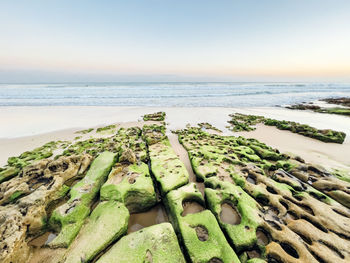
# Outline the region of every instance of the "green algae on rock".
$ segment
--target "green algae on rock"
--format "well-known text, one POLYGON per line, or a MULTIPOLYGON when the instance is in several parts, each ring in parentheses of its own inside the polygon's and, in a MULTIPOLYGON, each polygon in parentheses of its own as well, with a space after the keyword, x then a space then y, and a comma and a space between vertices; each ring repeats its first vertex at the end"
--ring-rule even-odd
POLYGON ((96 263, 108 263, 113 262, 128 263, 132 262, 139 263, 184 263, 186 262, 183 256, 174 231, 170 223, 164 223, 152 226, 151 226, 130 234, 122 238, 105 253, 96 263))
POLYGON ((123 202, 129 210, 132 213, 145 211, 156 204, 156 194, 154 188, 152 179, 150 176, 148 167, 149 166, 142 162, 139 164, 136 163, 132 164, 124 164, 118 163, 111 171, 105 184, 101 187, 100 194, 101 200, 115 200, 123 202))
POLYGON ((146 114, 143 116, 143 120, 146 121, 164 121, 166 114, 165 112, 157 112, 155 113, 150 114, 146 114))
POLYGON ((91 132, 95 129, 93 128, 88 128, 88 129, 76 131, 75 133, 80 134, 86 134, 91 132))
POLYGON ((229 125, 229 129, 236 132, 241 131, 248 131, 255 130, 255 127, 251 127, 257 124, 262 122, 264 120, 264 116, 248 115, 237 113, 233 114, 230 114, 231 120, 230 120, 227 122, 231 124, 231 128, 229 125))
POLYGON ((85 262, 89 262, 100 252, 113 242, 126 233, 128 223, 129 215, 128 209, 121 203, 112 200, 112 201, 101 202, 92 212, 90 216, 86 220, 84 225, 75 239, 66 252, 62 262, 68 263, 85 262))
POLYGON ((170 191, 188 183, 189 179, 188 173, 184 165, 176 154, 172 148, 168 139, 165 133, 165 127, 157 125, 153 125, 149 126, 144 126, 143 131, 144 131, 143 135, 148 145, 149 155, 151 163, 151 170, 156 180, 160 185, 161 194, 164 195, 170 191))
MULTIPOLYGON (((260 143, 256 140, 251 141, 241 137, 223 136, 209 134, 197 128, 188 127, 187 129, 178 132, 180 141, 188 151, 191 159, 191 151, 199 152, 204 147, 204 152, 196 156, 199 164, 218 167, 217 160, 221 162, 226 158, 230 158, 231 162, 226 171, 217 169, 211 176, 204 177, 206 202, 209 208, 215 215, 229 240, 235 248, 242 262, 325 262, 325 258, 332 258, 331 262, 345 262, 350 258, 350 254, 346 248, 349 244, 349 226, 346 221, 350 215, 350 211, 338 202, 345 201, 346 190, 339 186, 343 184, 334 176, 320 173, 313 175, 316 171, 316 167, 309 167, 299 158, 293 159, 274 150, 262 144, 257 147, 274 152, 276 154, 265 154, 255 146, 260 143), (330 178, 337 190, 331 193, 334 200, 327 195, 328 188, 320 188, 321 184, 311 185, 314 182, 330 178), (231 211, 232 215, 228 220, 224 216, 224 209, 231 211), (260 159, 246 157, 256 151, 260 159), (249 201, 239 203, 244 196, 248 196, 249 201), (233 151, 238 144, 248 148, 239 148, 233 151), (241 191, 235 186, 231 183, 239 184, 241 191), (244 230, 240 227, 243 221, 245 225, 244 230), (295 170, 303 172, 295 175, 295 170), (341 191, 342 197, 335 195, 341 191), (208 155, 208 146, 212 147, 208 155), (239 234, 233 235, 235 229, 239 234), (237 221, 232 220, 236 215, 237 221), (229 234, 229 227, 233 233, 229 234), (331 243, 337 245, 329 247, 331 243), (252 221, 247 221, 247 216, 252 221), (231 155, 236 152, 236 156, 231 155)), ((195 167, 196 163, 192 162, 196 173, 195 167)))
POLYGON ((56 149, 62 148, 67 146, 70 143, 66 141, 52 141, 38 147, 31 151, 27 151, 23 153, 16 157, 9 157, 7 162, 7 166, 4 167, 0 173, 0 183, 4 181, 8 180, 17 175, 19 170, 17 169, 21 169, 40 160, 51 157, 56 149))
POLYGON ((350 98, 344 98, 331 98, 321 99, 321 101, 324 101, 331 104, 335 104, 343 106, 344 107, 323 107, 309 103, 308 104, 304 103, 291 105, 290 106, 286 106, 286 108, 296 110, 311 110, 315 112, 322 113, 335 114, 347 116, 350 116, 350 98))
POLYGON ((198 125, 201 129, 206 130, 211 130, 221 133, 222 131, 209 123, 205 122, 206 123, 198 123, 198 125))
POLYGON ((0 206, 0 230, 1 234, 0 243, 0 262, 24 262, 28 259, 29 251, 29 247, 27 243, 27 238, 39 235, 47 230, 47 218, 51 205, 63 198, 69 189, 64 183, 71 178, 85 172, 91 160, 90 156, 71 156, 69 157, 62 157, 54 161, 50 160, 42 160, 37 163, 28 166, 21 170, 21 175, 1 184, 2 192, 1 198, 5 203, 15 195, 17 196, 14 204, 8 204, 4 206, 0 206))
POLYGON ((85 177, 71 188, 70 193, 70 199, 63 205, 54 210, 50 219, 50 226, 55 229, 60 231, 59 235, 49 244, 52 247, 68 247, 78 233, 85 219, 89 214, 92 203, 98 193, 101 186, 104 182, 114 163, 116 158, 116 153, 104 152, 99 155, 92 163, 85 177))
POLYGON ((5 181, 9 180, 14 177, 19 173, 20 169, 13 167, 6 167, 8 168, 4 168, 0 173, 0 184, 5 181))
POLYGON ((235 248, 237 252, 248 249, 256 244, 257 240, 256 232, 262 221, 259 210, 259 206, 254 199, 250 196, 240 187, 227 182, 220 181, 217 177, 212 177, 206 180, 205 184, 211 188, 205 188, 205 194, 208 206, 208 207, 216 217, 219 223, 235 248), (226 203, 235 213, 230 213, 230 218, 225 220, 224 215, 223 207, 226 203))
POLYGON ((204 199, 194 183, 192 183, 167 193, 165 203, 175 229, 181 237, 181 240, 186 249, 186 252, 192 262, 240 262, 237 256, 226 240, 213 214, 208 209, 200 212, 184 215, 184 203, 189 201, 198 203, 204 206, 204 199))
POLYGON ((248 131, 256 129, 251 126, 258 123, 262 123, 269 126, 274 126, 281 130, 288 130, 295 133, 308 137, 313 138, 325 142, 337 143, 341 144, 344 142, 346 135, 344 132, 336 131, 329 129, 322 129, 324 130, 317 129, 306 124, 302 124, 295 122, 283 120, 282 121, 253 115, 247 115, 236 113, 229 116, 233 118, 229 122, 232 126, 231 130, 236 131, 248 131))
POLYGON ((96 129, 96 133, 102 133, 107 134, 111 133, 112 134, 114 133, 117 126, 113 124, 114 125, 109 125, 102 127, 100 127, 96 129))

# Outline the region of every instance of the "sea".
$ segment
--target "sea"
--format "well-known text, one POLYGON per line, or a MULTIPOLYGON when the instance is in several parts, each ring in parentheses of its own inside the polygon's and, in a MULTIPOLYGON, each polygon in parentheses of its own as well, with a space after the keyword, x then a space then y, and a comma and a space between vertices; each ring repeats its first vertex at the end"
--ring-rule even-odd
POLYGON ((65 83, 43 84, 0 84, 0 106, 136 106, 165 107, 262 107, 281 106, 332 97, 350 96, 350 83, 279 83, 275 82, 269 83, 237 82, 128 82, 119 83, 65 83))

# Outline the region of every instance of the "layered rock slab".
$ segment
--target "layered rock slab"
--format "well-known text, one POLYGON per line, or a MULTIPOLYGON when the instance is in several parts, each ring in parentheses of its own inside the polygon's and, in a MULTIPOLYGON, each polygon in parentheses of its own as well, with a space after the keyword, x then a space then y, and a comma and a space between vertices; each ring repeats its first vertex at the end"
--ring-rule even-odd
POLYGON ((70 246, 61 262, 70 263, 85 262, 89 262, 100 252, 113 242, 126 233, 129 217, 129 213, 126 207, 121 203, 113 200, 111 201, 101 202, 93 211, 87 220, 74 241, 70 246))
POLYGON ((52 247, 68 247, 78 233, 85 219, 90 213, 90 208, 101 186, 105 181, 116 159, 116 154, 109 152, 103 152, 92 163, 85 177, 71 188, 70 193, 70 199, 63 205, 54 210, 50 219, 50 225, 53 229, 60 230, 59 234, 49 245, 52 247))
POLYGON ((131 262, 140 263, 182 263, 186 262, 183 256, 174 231, 170 223, 164 223, 152 226, 151 226, 130 234, 122 238, 105 253, 96 263, 110 263, 114 262, 123 263, 127 263, 131 262))
POLYGON ((149 154, 151 163, 151 169, 154 176, 156 180, 160 186, 161 194, 164 195, 170 191, 174 189, 178 188, 188 183, 189 179, 189 175, 184 165, 176 154, 172 148, 168 139, 165 133, 165 127, 160 125, 152 125, 148 126, 144 126, 143 131, 143 135, 148 145, 149 154))
POLYGON ((116 200, 124 203, 131 213, 141 212, 148 209, 156 204, 156 195, 152 179, 149 173, 148 165, 142 162, 141 163, 127 164, 118 163, 111 171, 105 184, 101 187, 100 194, 101 200, 116 200))
POLYGON ((186 250, 188 256, 192 262, 236 262, 240 262, 237 256, 226 240, 214 215, 208 210, 203 210, 203 211, 191 214, 184 214, 184 203, 187 201, 191 201, 196 202, 204 206, 204 201, 202 195, 197 189, 195 184, 191 183, 176 190, 169 192, 166 197, 165 202, 167 208, 169 212, 170 218, 176 230, 181 237, 181 240, 186 250))

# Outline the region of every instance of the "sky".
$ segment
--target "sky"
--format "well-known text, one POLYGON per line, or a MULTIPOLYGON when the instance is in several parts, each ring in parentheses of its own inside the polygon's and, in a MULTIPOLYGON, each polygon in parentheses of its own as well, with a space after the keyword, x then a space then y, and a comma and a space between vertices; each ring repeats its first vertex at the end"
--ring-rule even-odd
POLYGON ((129 0, 125 1, 59 0, 0 0, 0 83, 53 82, 77 82, 94 81, 98 82, 123 81, 317 81, 350 82, 350 1, 346 0, 171 0, 129 0))

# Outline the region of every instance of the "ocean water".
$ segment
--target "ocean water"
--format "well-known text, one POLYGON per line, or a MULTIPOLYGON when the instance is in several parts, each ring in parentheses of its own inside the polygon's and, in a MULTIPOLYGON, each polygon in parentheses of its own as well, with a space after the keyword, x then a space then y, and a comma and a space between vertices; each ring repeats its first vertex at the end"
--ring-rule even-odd
POLYGON ((71 84, 67 83, 61 84, 0 84, 0 106, 105 106, 128 106, 177 107, 251 107, 278 106, 315 100, 328 97, 333 97, 350 96, 350 84, 326 83, 230 83, 226 82, 214 83, 210 82, 154 83, 87 83, 71 84))

